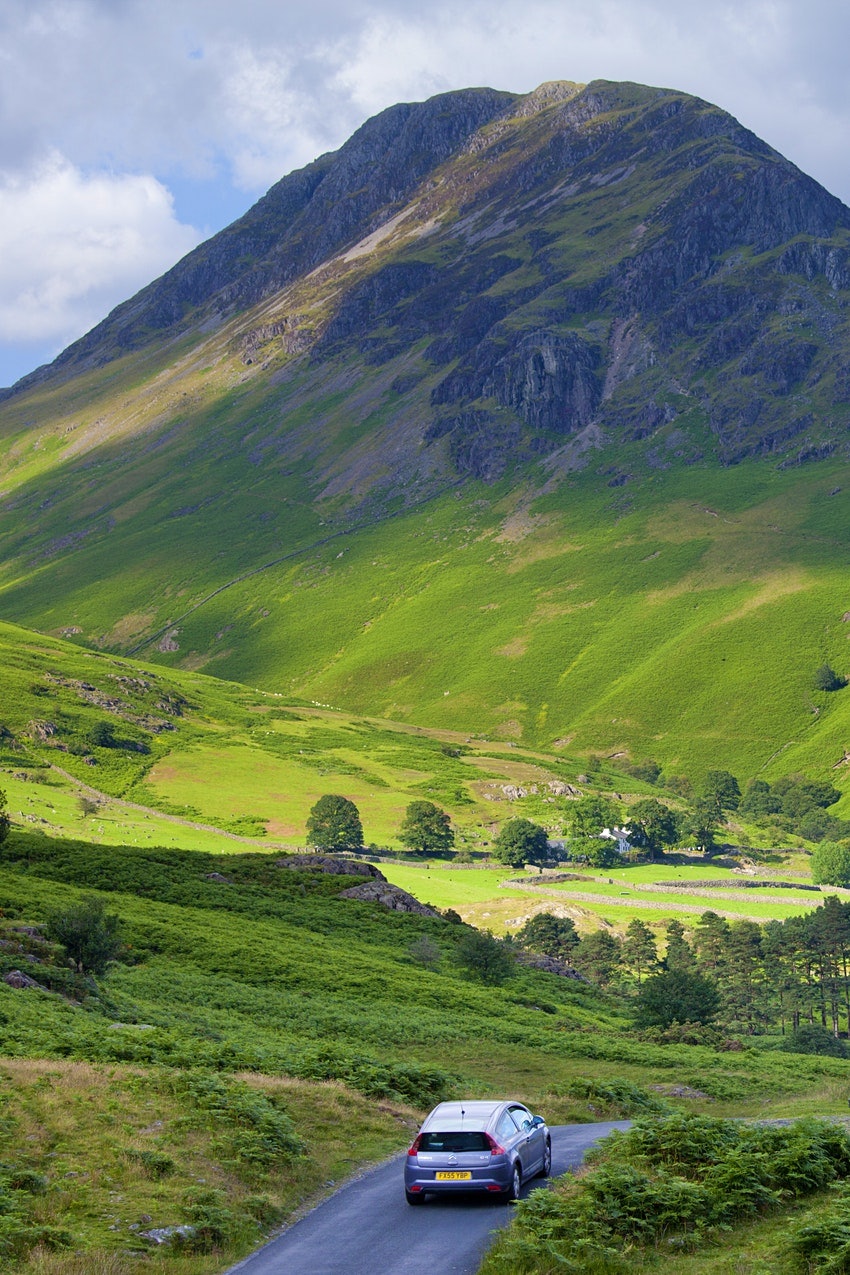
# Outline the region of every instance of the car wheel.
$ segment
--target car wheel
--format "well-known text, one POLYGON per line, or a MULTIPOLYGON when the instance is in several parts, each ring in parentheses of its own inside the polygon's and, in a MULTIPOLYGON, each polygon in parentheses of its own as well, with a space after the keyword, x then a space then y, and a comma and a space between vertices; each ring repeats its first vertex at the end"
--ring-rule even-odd
POLYGON ((512 1202, 519 1198, 521 1187, 521 1172, 518 1160, 513 1166, 511 1182, 505 1194, 505 1198, 507 1202, 512 1202))
POLYGON ((414 1193, 405 1189, 405 1197, 408 1204, 412 1206, 419 1206, 425 1203, 425 1192, 418 1192, 414 1193))
POLYGON ((552 1155, 551 1140, 547 1138, 545 1144, 543 1160, 542 1166, 540 1172, 540 1176, 544 1177, 548 1177, 551 1171, 552 1155))

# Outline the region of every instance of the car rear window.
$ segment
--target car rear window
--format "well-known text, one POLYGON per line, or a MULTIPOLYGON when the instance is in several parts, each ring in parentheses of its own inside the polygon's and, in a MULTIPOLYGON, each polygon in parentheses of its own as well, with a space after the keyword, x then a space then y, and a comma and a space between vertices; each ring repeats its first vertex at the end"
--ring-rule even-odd
POLYGON ((430 1152, 472 1152, 489 1151, 491 1147, 485 1133, 477 1131, 440 1131, 422 1133, 419 1147, 419 1151, 430 1152))

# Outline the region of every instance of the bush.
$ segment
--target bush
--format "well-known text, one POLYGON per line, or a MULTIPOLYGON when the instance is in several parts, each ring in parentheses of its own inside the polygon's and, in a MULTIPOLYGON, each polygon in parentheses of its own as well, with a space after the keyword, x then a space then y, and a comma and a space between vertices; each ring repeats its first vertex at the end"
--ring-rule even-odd
POLYGON ((62 946, 80 974, 103 974, 110 963, 115 960, 121 950, 120 919, 116 914, 107 914, 103 902, 95 897, 88 897, 72 908, 51 913, 48 919, 46 928, 48 937, 62 946))
POLYGON ((157 1151, 129 1149, 124 1153, 129 1161, 139 1164, 146 1176, 154 1180, 162 1179, 170 1176, 175 1172, 176 1166, 174 1160, 166 1154, 157 1151))
POLYGON ((217 1126, 226 1130, 232 1155, 236 1160, 260 1170, 266 1170, 279 1163, 292 1161, 304 1153, 304 1144, 298 1136, 288 1115, 269 1098, 242 1082, 226 1082, 215 1074, 195 1073, 180 1078, 179 1085, 191 1098, 198 1109, 209 1113, 217 1126))
POLYGON ((659 1115, 668 1114, 671 1110, 670 1104, 655 1094, 625 1079, 613 1078, 607 1081, 599 1081, 591 1079, 579 1079, 553 1088, 552 1092, 555 1097, 572 1097, 588 1102, 594 1115, 612 1119, 623 1119, 636 1116, 654 1114, 659 1115))
POLYGON ((822 1121, 805 1120, 788 1127, 755 1126, 675 1112, 660 1118, 640 1118, 628 1133, 614 1135, 588 1156, 590 1170, 580 1179, 563 1178, 551 1192, 537 1192, 517 1206, 515 1223, 497 1242, 481 1269, 483 1275, 505 1272, 607 1272, 643 1268, 642 1257, 634 1251, 663 1241, 681 1248, 699 1249, 714 1232, 786 1201, 821 1189, 850 1171, 850 1141, 844 1131, 822 1121))
POLYGON ((847 678, 836 673, 828 663, 824 663, 818 668, 813 676, 813 685, 814 689, 827 692, 832 692, 843 688, 847 683, 847 678))
POLYGON ((10 827, 10 821, 7 808, 7 797, 4 791, 0 789, 0 845, 4 842, 8 835, 10 827))
POLYGON ((802 1024, 782 1043, 782 1049, 792 1053, 846 1058, 850 1056, 845 1043, 820 1024, 802 1024))
POLYGON ((846 1275, 850 1270, 850 1193, 845 1186, 836 1204, 825 1214, 812 1221, 803 1221, 792 1230, 787 1252, 790 1272, 794 1275, 813 1275, 816 1271, 823 1275, 846 1275))
POLYGON ((456 950, 456 962, 480 981, 498 986, 515 973, 515 959, 513 953, 505 942, 497 939, 491 934, 470 927, 459 943, 456 950))

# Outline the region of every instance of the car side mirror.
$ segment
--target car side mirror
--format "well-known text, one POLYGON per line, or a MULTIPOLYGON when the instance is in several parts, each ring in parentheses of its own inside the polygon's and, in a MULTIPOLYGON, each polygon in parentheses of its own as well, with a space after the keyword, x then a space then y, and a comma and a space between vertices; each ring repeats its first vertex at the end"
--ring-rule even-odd
POLYGON ((538 1128, 544 1125, 546 1120, 541 1116, 537 1115, 532 1118, 532 1127, 538 1128))

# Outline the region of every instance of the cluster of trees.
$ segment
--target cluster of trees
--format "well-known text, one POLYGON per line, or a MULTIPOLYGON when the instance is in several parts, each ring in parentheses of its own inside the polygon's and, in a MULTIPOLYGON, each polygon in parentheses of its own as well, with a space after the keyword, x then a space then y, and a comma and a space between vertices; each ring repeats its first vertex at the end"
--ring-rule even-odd
POLYGON ((636 996, 639 1023, 650 1026, 719 1021, 729 1030, 749 1034, 798 1031, 805 1026, 824 1028, 834 1039, 850 1031, 850 905, 833 896, 811 913, 762 925, 748 920, 730 922, 708 910, 698 919, 689 935, 677 919, 666 926, 664 957, 660 957, 657 938, 642 920, 632 920, 623 939, 603 929, 579 936, 571 919, 540 914, 530 919, 517 934, 517 940, 524 948, 566 961, 599 986, 629 991, 636 996))
MULTIPOLYGON (((315 849, 332 852, 361 850, 364 845, 363 827, 357 806, 347 797, 327 793, 320 798, 311 809, 307 822, 307 834, 309 842, 315 849)), ((408 805, 399 833, 402 844, 419 853, 426 854, 445 853, 454 846, 455 836, 449 816, 434 803, 426 800, 416 800, 408 805)))
POLYGON ((741 815, 778 830, 796 833, 808 840, 819 841, 828 838, 836 841, 850 836, 850 822, 839 819, 829 813, 827 809, 840 799, 841 793, 829 783, 810 780, 800 775, 782 777, 772 784, 756 778, 749 784, 738 806, 741 815))

